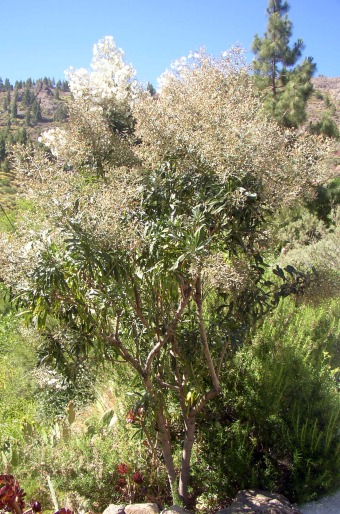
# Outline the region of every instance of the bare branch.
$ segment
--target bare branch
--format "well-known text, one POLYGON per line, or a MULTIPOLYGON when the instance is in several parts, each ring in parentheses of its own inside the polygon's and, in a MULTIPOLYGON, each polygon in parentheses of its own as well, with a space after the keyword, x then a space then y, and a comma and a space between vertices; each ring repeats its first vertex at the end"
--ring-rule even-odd
POLYGON ((197 308, 197 313, 199 325, 201 340, 203 348, 205 359, 207 364, 214 388, 219 394, 221 388, 216 370, 215 369, 211 355, 208 343, 203 316, 203 305, 202 298, 201 279, 199 275, 196 280, 196 291, 194 296, 194 300, 196 304, 197 308))
POLYGON ((219 379, 221 371, 221 370, 225 356, 228 346, 228 340, 224 345, 222 351, 218 364, 217 369, 217 376, 219 379))
POLYGON ((201 412, 207 403, 213 398, 217 396, 220 392, 220 390, 216 390, 214 387, 213 389, 209 390, 197 403, 192 409, 193 413, 197 414, 201 412))
POLYGON ((139 290, 137 286, 133 280, 133 289, 135 301, 135 304, 132 305, 134 309, 136 314, 144 326, 147 330, 150 330, 150 326, 147 320, 143 314, 141 306, 141 303, 139 290))
POLYGON ((179 392, 180 388, 180 387, 163 381, 159 376, 156 376, 156 379, 161 388, 166 388, 174 391, 179 392))
POLYGON ((172 321, 169 325, 163 337, 153 348, 150 352, 147 358, 144 373, 148 375, 150 371, 153 360, 159 353, 162 347, 163 347, 174 332, 182 315, 185 308, 188 304, 190 300, 191 296, 191 288, 189 287, 182 293, 182 297, 180 303, 172 321))
POLYGON ((144 371, 137 359, 129 352, 118 337, 110 335, 106 335, 102 334, 103 339, 105 340, 119 350, 120 355, 123 357, 126 362, 129 362, 138 373, 141 377, 144 377, 144 371))

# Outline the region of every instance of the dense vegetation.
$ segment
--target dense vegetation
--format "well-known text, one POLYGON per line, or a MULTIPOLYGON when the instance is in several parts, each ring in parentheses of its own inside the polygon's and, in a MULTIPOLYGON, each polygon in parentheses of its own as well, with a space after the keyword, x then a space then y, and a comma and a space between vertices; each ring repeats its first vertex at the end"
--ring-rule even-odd
MULTIPOLYGON (((285 127, 301 123, 310 89, 310 74, 298 115, 293 109, 288 117, 276 116, 262 92, 266 73, 265 62, 273 64, 268 50, 274 24, 286 46, 275 60, 270 85, 277 81, 289 90, 302 68, 288 72, 285 66, 294 65, 302 44, 298 44, 294 55, 287 45, 291 30, 286 3, 269 1, 269 27, 264 39, 256 38, 256 51, 262 58, 255 79, 236 48, 216 59, 201 51, 177 62, 163 77, 160 91, 141 87, 134 79, 134 70, 124 62, 122 53, 108 36, 95 45, 91 72, 73 70, 58 88, 48 79, 39 81, 40 91, 50 88, 57 106, 67 104, 67 124, 63 117, 35 143, 27 132, 6 132, 2 163, 8 162, 19 188, 19 199, 14 208, 2 208, 0 237, 2 294, 0 326, 1 456, 4 468, 15 474, 30 495, 52 509, 65 502, 78 510, 102 511, 109 503, 150 500, 164 505, 175 501, 211 513, 242 488, 256 487, 285 493, 291 500, 303 502, 339 487, 340 448, 338 430, 340 415, 339 384, 339 258, 338 254, 339 180, 334 175, 335 130, 326 123, 306 125, 304 131, 285 127)), ((18 91, 9 116, 20 120, 23 104, 32 106, 31 85, 18 83, 13 90, 6 80, 1 93, 18 91)), ((277 113, 284 103, 274 90, 272 99, 277 113)), ((32 126, 44 112, 37 113, 32 126)))

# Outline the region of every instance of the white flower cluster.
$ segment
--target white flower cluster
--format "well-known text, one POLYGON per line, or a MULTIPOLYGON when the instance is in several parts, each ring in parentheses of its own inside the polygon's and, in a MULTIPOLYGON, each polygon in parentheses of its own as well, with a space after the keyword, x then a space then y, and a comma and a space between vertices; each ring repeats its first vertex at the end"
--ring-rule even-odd
POLYGON ((199 66, 202 60, 206 55, 204 46, 197 51, 190 51, 188 56, 183 56, 172 62, 170 66, 170 70, 166 69, 157 79, 157 89, 159 93, 163 93, 162 92, 173 78, 179 79, 185 75, 188 71, 193 69, 198 66, 199 66))
POLYGON ((58 128, 54 128, 46 131, 42 133, 42 135, 37 140, 47 146, 55 157, 59 157, 63 150, 66 146, 68 141, 66 131, 62 129, 58 128))
POLYGON ((91 64, 92 72, 83 68, 77 69, 71 68, 65 72, 72 93, 75 99, 89 100, 95 104, 99 104, 107 100, 114 100, 119 103, 130 100, 133 97, 137 87, 137 82, 133 79, 136 73, 132 66, 125 63, 124 58, 124 53, 122 49, 117 48, 112 36, 106 36, 93 46, 93 58, 91 64))

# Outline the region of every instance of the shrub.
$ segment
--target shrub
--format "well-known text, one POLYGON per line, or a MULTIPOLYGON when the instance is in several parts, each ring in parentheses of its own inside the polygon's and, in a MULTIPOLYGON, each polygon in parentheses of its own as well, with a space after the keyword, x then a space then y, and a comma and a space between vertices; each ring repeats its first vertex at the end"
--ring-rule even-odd
POLYGON ((198 442, 201 459, 200 470, 205 468, 206 462, 210 462, 200 479, 205 486, 202 492, 216 493, 221 499, 225 495, 233 496, 238 489, 254 487, 281 492, 294 501, 305 502, 339 487, 340 445, 338 438, 338 429, 340 418, 340 404, 336 384, 336 379, 339 362, 339 307, 335 301, 315 307, 301 305, 297 310, 292 301, 286 300, 272 317, 268 319, 254 337, 252 343, 236 351, 227 373, 224 377, 227 387, 223 400, 216 401, 213 409, 201 421, 201 437, 198 442))

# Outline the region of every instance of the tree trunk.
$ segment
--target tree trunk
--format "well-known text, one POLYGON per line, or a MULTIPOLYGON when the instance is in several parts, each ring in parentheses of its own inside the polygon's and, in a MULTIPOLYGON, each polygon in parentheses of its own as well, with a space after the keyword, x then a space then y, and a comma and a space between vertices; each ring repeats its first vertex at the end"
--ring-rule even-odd
POLYGON ((173 459, 170 439, 170 435, 163 412, 157 409, 156 413, 156 420, 160 435, 163 456, 165 465, 167 472, 171 490, 173 502, 176 503, 181 503, 178 492, 178 485, 174 463, 173 459))
POLYGON ((188 505, 188 490, 190 475, 190 464, 193 445, 194 444, 196 423, 196 413, 193 414, 189 414, 186 424, 186 431, 185 440, 183 445, 182 458, 181 469, 179 481, 179 495, 181 499, 186 506, 188 505))
POLYGON ((144 376, 144 383, 147 390, 151 395, 153 399, 155 420, 159 431, 164 462, 166 468, 171 490, 172 498, 174 503, 181 504, 181 503, 178 491, 178 483, 173 458, 170 437, 170 432, 165 418, 162 398, 160 398, 155 389, 149 376, 144 376))

